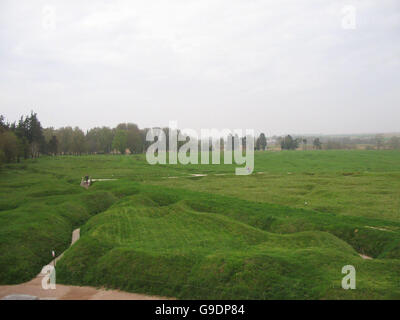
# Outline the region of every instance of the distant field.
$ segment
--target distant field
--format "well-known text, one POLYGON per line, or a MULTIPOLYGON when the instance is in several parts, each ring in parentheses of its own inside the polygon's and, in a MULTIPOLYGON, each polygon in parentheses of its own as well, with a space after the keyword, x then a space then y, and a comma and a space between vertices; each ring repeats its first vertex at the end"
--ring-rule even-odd
MULTIPOLYGON (((244 177, 235 176, 231 170, 231 175, 219 176, 212 175, 204 177, 173 179, 173 181, 163 179, 149 182, 154 184, 222 194, 249 200, 286 205, 298 208, 306 208, 326 212, 391 220, 400 222, 400 151, 348 151, 338 150, 336 151, 313 151, 256 153, 255 172, 262 173, 244 177)), ((206 172, 198 166, 198 172, 206 172)))
POLYGON ((400 151, 337 151, 256 152, 254 173, 250 176, 234 176, 235 165, 147 165, 144 155, 118 156, 46 157, 0 168, 0 284, 19 283, 34 277, 49 260, 52 248, 60 253, 68 247, 72 230, 80 225, 82 237, 60 260, 57 270, 57 282, 100 286, 180 298, 327 299, 359 299, 400 298, 400 151), (357 268, 357 290, 344 291, 341 287, 341 267, 348 263, 357 268), (87 173, 94 178, 115 178, 119 181, 96 182, 88 191, 79 186, 80 178, 87 173), (363 260, 358 253, 370 255, 375 260, 363 260), (194 177, 189 174, 208 174, 194 177))

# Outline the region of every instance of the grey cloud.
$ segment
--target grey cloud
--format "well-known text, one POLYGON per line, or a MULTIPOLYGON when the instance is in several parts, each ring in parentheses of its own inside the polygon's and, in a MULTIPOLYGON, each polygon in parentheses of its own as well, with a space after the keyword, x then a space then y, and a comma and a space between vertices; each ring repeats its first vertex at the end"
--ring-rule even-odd
POLYGON ((399 120, 400 44, 399 40, 400 9, 397 1, 359 0, 351 2, 357 8, 357 27, 354 31, 341 29, 342 9, 348 1, 268 1, 244 0, 196 1, 186 0, 160 1, 36 1, 2 1, 0 5, 0 111, 12 120, 34 108, 45 126, 77 125, 86 129, 98 125, 113 125, 125 121, 137 122, 141 127, 167 125, 169 120, 178 120, 179 125, 186 128, 250 128, 270 134, 295 133, 333 133, 398 131, 399 120), (55 28, 45 28, 43 22, 46 5, 56 10, 55 28))

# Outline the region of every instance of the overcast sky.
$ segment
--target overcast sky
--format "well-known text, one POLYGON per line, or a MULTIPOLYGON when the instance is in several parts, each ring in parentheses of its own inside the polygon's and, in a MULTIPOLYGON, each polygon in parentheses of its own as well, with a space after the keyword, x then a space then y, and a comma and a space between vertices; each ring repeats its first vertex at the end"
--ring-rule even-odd
POLYGON ((103 1, 62 1, 0 0, 0 111, 10 122, 34 109, 44 126, 79 126, 85 129, 103 125, 114 126, 121 122, 135 122, 141 127, 166 126, 170 120, 176 120, 180 128, 253 129, 267 134, 346 133, 400 132, 400 0, 362 0, 358 1, 324 0, 195 0, 103 1), (348 4, 356 9, 355 30, 351 18, 351 10, 343 9, 348 4))

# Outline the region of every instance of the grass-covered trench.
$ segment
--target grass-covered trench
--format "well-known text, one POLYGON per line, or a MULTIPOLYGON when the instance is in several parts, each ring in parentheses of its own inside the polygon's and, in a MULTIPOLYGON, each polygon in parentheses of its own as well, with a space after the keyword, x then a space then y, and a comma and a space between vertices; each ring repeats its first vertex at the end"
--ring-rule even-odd
POLYGON ((62 258, 58 268, 58 279, 66 283, 93 285, 146 293, 193 299, 199 298, 228 299, 301 299, 352 298, 400 298, 400 289, 395 281, 400 271, 399 231, 385 232, 364 227, 371 224, 395 230, 399 229, 400 223, 390 223, 362 218, 353 218, 252 202, 210 194, 138 185, 136 193, 123 198, 106 211, 91 219, 82 229, 83 235, 79 242, 62 258), (341 268, 348 264, 354 265, 358 271, 358 288, 353 292, 341 289, 341 268), (361 259, 356 249, 381 259, 373 261, 361 259))
POLYGON ((389 192, 377 192, 373 179, 381 180, 378 190, 399 170, 393 163, 397 163, 398 153, 358 153, 354 151, 342 165, 327 161, 324 168, 315 165, 331 157, 325 152, 264 153, 256 155, 256 171, 253 176, 241 178, 229 175, 234 169, 228 166, 148 166, 142 156, 99 156, 46 158, 8 166, 0 170, 0 284, 25 282, 38 273, 43 265, 50 261, 52 248, 60 253, 68 247, 73 229, 81 226, 81 239, 67 251, 57 265, 57 283, 115 288, 133 292, 192 299, 363 299, 400 298, 400 218, 396 213, 396 205, 388 201, 400 190, 395 183, 389 192), (319 188, 328 189, 326 175, 336 178, 328 185, 330 190, 338 185, 335 195, 336 202, 332 200, 325 206, 318 204, 319 210, 313 207, 313 199, 306 208, 291 202, 299 196, 309 200, 319 188), (352 186, 355 199, 352 203, 364 203, 364 193, 376 196, 375 215, 354 209, 348 199, 352 186), (341 286, 343 265, 354 265, 357 272, 357 290, 343 290, 341 286), (295 193, 276 198, 271 198, 270 192, 279 194, 278 188, 286 189, 284 182, 296 184, 298 190, 302 185, 292 175, 310 180, 304 182, 303 194, 295 193), (88 191, 79 186, 80 177, 87 173, 98 178, 116 178, 120 180, 95 183, 88 191), (269 174, 276 177, 270 188, 263 188, 269 174), (339 190, 347 178, 349 190, 345 196, 339 190), (207 172, 210 176, 187 178, 187 174, 207 172), (366 179, 371 176, 370 185, 358 184, 359 175, 366 179), (358 253, 370 255, 374 260, 363 260, 358 253), (388 208, 379 206, 386 200, 392 205, 388 208), (363 198, 359 189, 363 185, 364 189, 363 198), (211 176, 225 172, 227 176, 211 176), (358 163, 354 162, 357 157, 364 160, 358 163), (167 179, 168 175, 182 178, 167 179), (314 183, 314 188, 306 187, 314 183))

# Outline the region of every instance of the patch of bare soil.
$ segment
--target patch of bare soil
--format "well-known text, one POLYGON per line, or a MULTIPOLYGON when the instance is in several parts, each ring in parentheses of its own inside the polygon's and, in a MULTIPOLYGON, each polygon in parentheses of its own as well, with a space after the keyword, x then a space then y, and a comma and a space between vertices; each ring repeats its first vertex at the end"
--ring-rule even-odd
POLYGON ((389 232, 393 232, 393 231, 388 229, 376 227, 370 226, 366 226, 364 227, 377 230, 389 232))
POLYGON ((55 289, 48 289, 46 290, 42 288, 42 283, 43 275, 40 275, 29 282, 17 285, 0 286, 0 299, 3 299, 8 296, 13 295, 27 295, 37 297, 38 299, 49 300, 161 300, 170 299, 170 298, 140 294, 124 292, 116 290, 97 289, 92 287, 86 287, 61 285, 57 284, 55 289))

